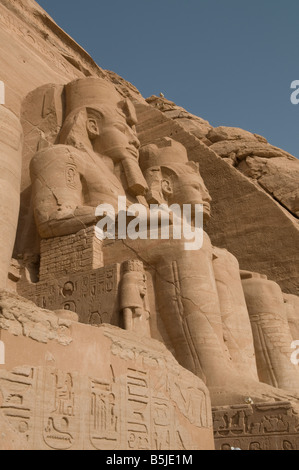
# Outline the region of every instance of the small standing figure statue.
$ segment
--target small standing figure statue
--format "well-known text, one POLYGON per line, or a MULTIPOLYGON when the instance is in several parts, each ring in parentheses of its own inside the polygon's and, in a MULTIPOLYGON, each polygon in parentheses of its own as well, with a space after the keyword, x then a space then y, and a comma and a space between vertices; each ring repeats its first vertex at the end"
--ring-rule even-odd
POLYGON ((120 292, 120 308, 123 315, 124 329, 127 330, 133 331, 140 336, 145 336, 150 337, 150 330, 149 319, 150 315, 148 298, 147 293, 147 277, 144 271, 143 263, 138 260, 130 260, 122 263, 123 273, 120 292))

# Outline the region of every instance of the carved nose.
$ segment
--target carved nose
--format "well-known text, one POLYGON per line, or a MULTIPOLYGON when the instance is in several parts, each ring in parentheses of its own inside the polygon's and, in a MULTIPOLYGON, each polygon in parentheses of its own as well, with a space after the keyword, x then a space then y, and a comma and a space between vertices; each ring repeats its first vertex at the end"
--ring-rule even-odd
POLYGON ((204 202, 206 202, 210 203, 212 200, 212 199, 206 187, 202 188, 203 190, 202 195, 203 195, 202 197, 204 202))
POLYGON ((140 143, 140 142, 137 137, 138 136, 133 135, 135 136, 131 136, 133 137, 131 138, 129 143, 132 145, 133 145, 137 148, 135 149, 139 149, 141 144, 140 143))
POLYGON ((204 201, 209 203, 213 200, 212 199, 210 195, 208 192, 205 192, 204 195, 203 200, 204 198, 204 201))

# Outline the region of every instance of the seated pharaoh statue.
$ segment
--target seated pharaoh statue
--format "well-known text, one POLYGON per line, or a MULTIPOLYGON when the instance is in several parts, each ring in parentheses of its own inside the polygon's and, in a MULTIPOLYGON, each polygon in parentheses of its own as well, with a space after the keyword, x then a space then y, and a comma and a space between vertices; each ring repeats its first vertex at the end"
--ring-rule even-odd
MULTIPOLYGON (((122 264, 123 278, 119 284, 120 300, 117 307, 123 320, 121 326, 134 331, 139 335, 150 336, 164 342, 181 365, 202 379, 207 384, 214 405, 244 403, 248 397, 256 401, 279 400, 298 400, 296 392, 299 388, 299 370, 290 360, 292 339, 282 292, 277 284, 258 274, 240 271, 238 262, 234 256, 224 249, 213 247, 208 234, 202 230, 202 247, 195 249, 185 249, 190 239, 175 237, 170 229, 170 236, 163 238, 149 236, 101 241, 102 267, 122 264)), ((32 185, 34 217, 40 237, 46 242, 59 237, 59 244, 63 246, 63 238, 96 226, 99 219, 95 209, 102 204, 110 204, 117 214, 119 196, 126 197, 127 205, 140 202, 151 219, 151 204, 183 209, 185 204, 190 206, 190 227, 196 226, 196 205, 202 205, 204 225, 209 220, 211 199, 195 162, 189 161, 186 148, 168 136, 141 148, 135 130, 136 116, 133 104, 120 96, 111 84, 101 79, 89 78, 74 81, 65 86, 65 117, 58 143, 38 152, 33 158, 30 165, 32 185)), ((71 282, 65 291, 67 297, 73 288, 71 282)), ((67 308, 72 310, 72 302, 66 302, 67 308)))
MULTIPOLYGON (((156 292, 157 308, 171 338, 175 356, 181 364, 203 379, 210 389, 213 403, 220 403, 223 396, 230 400, 240 400, 242 392, 261 400, 263 396, 277 397, 277 392, 260 382, 296 393, 299 385, 298 367, 290 362, 292 337, 287 317, 283 295, 279 286, 262 275, 240 271, 238 261, 228 250, 213 247, 207 233, 203 232, 203 244, 199 250, 185 251, 181 240, 160 241, 160 247, 153 247, 142 254, 143 258, 156 267, 159 286, 156 292)), ((166 138, 140 149, 140 163, 149 187, 147 195, 150 202, 185 205, 202 204, 204 215, 204 223, 208 221, 210 214, 210 197, 195 163, 188 161, 186 149, 179 143, 166 138)))
POLYGON ((72 82, 65 87, 66 110, 64 123, 60 135, 60 144, 45 149, 36 154, 30 164, 35 219, 41 238, 55 237, 77 232, 85 227, 96 223, 95 208, 102 203, 108 203, 117 208, 118 196, 126 194, 142 198, 148 188, 138 165, 138 149, 140 145, 135 132, 136 116, 134 108, 130 101, 122 98, 110 83, 100 79, 89 78, 72 82))

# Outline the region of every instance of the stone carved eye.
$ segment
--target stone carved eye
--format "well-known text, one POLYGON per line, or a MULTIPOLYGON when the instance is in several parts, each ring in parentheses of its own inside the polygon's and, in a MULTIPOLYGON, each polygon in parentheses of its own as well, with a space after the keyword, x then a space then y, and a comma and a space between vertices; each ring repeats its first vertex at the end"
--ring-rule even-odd
POLYGON ((128 127, 125 124, 117 123, 116 122, 115 126, 117 129, 124 133, 125 133, 128 131, 128 127))

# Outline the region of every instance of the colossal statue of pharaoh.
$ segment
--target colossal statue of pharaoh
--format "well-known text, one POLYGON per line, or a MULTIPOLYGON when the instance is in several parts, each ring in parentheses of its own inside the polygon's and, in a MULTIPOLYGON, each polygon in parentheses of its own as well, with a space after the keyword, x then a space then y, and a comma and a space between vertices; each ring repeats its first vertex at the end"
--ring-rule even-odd
MULTIPOLYGON (((247 395, 257 400, 280 398, 285 399, 287 395, 272 387, 284 388, 294 393, 299 387, 299 368, 290 362, 292 339, 281 294, 274 306, 269 281, 265 280, 266 287, 253 289, 250 275, 243 274, 243 287, 237 259, 225 250, 213 247, 207 234, 202 231, 203 241, 200 249, 186 251, 186 239, 171 236, 163 239, 149 236, 135 239, 115 239, 101 245, 103 266, 124 263, 124 277, 120 287, 121 296, 119 310, 123 316, 123 326, 149 336, 149 323, 152 337, 165 341, 181 365, 203 379, 210 389, 213 404, 243 403, 247 395), (136 289, 130 298, 133 281, 145 283, 141 268, 131 272, 130 266, 135 266, 134 260, 142 261, 147 273, 149 307, 144 301, 145 291, 136 289), (136 322, 137 317, 143 322, 141 329, 136 322), (281 339, 276 340, 279 329, 282 334, 281 339), (268 327, 268 321, 274 323, 274 328, 268 327), (256 292, 256 304, 252 299, 256 292), (255 348, 258 352, 256 364, 255 348), (265 367, 271 374, 264 373, 265 367)), ((109 204, 118 212, 118 196, 126 196, 127 204, 139 202, 147 208, 147 215, 151 217, 150 204, 162 204, 167 207, 176 203, 180 209, 187 203, 191 208, 190 224, 194 226, 197 204, 202 204, 205 223, 210 217, 210 197, 195 163, 188 161, 187 151, 182 145, 167 137, 141 149, 139 158, 139 142, 135 131, 136 117, 131 102, 122 99, 112 85, 100 79, 89 78, 75 81, 65 87, 65 117, 58 143, 38 152, 31 161, 31 172, 34 215, 40 237, 46 240, 65 237, 97 224, 96 207, 102 204, 109 204)))
MULTIPOLYGON (((217 395, 226 394, 224 390, 233 397, 237 390, 247 390, 253 396, 271 394, 270 390, 258 383, 258 380, 275 387, 297 392, 299 383, 298 367, 290 362, 292 337, 282 293, 278 285, 263 276, 254 273, 240 272, 236 258, 226 250, 213 247, 205 232, 201 249, 193 251, 184 251, 181 241, 171 240, 166 242, 160 241, 160 247, 149 249, 142 254, 150 263, 154 263, 159 274, 159 287, 156 293, 158 310, 166 325, 175 350, 175 355, 184 366, 205 380, 212 394, 212 401, 217 401, 217 395)), ((162 140, 142 148, 140 152, 140 164, 149 186, 148 197, 167 204, 203 204, 204 220, 208 220, 210 210, 208 193, 194 163, 188 162, 186 150, 179 144, 168 139, 162 140)))
POLYGON ((77 232, 84 227, 95 224, 95 207, 102 203, 108 203, 117 208, 118 196, 126 194, 137 197, 142 197, 148 188, 138 165, 138 153, 139 143, 134 129, 136 118, 134 107, 129 100, 123 99, 109 82, 95 78, 75 80, 65 87, 66 106, 64 123, 60 135, 60 144, 42 150, 35 155, 31 162, 30 168, 32 183, 34 211, 35 220, 41 238, 55 237, 77 232))

